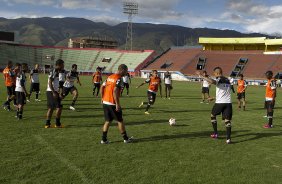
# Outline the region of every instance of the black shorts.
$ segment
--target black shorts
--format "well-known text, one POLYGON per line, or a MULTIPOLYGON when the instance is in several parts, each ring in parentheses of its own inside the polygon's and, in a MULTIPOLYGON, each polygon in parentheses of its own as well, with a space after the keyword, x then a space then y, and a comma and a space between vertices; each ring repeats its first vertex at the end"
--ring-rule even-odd
POLYGON ((232 105, 231 103, 227 103, 217 104, 218 103, 214 104, 212 111, 211 115, 212 114, 214 116, 216 116, 222 114, 222 119, 232 120, 232 113, 233 115, 232 105))
POLYGON ((103 104, 104 115, 105 121, 112 122, 114 120, 115 120, 119 122, 123 122, 123 119, 122 110, 118 111, 116 111, 116 106, 114 105, 109 105, 103 104))
POLYGON ((101 84, 99 83, 94 83, 94 88, 100 88, 101 86, 101 84))
POLYGON ((237 99, 239 99, 240 100, 244 98, 245 100, 245 92, 241 92, 243 93, 237 93, 237 99))
POLYGON ((22 105, 26 104, 26 96, 24 92, 20 92, 16 91, 16 101, 17 105, 22 105))
POLYGON ((59 88, 63 89, 64 87, 63 88, 64 82, 65 81, 59 81, 59 88))
POLYGON ((7 94, 8 96, 12 96, 15 95, 15 86, 7 86, 7 94))
POLYGON ((153 105, 155 103, 156 97, 156 93, 155 93, 148 91, 147 94, 149 103, 151 104, 149 105, 153 105))
POLYGON ((208 93, 206 94, 209 94, 209 88, 207 87, 202 87, 202 93, 204 94, 208 93))
POLYGON ((275 102, 273 101, 265 101, 265 108, 268 110, 273 110, 274 108, 275 102))
POLYGON ((35 92, 39 92, 40 90, 40 84, 38 83, 31 83, 30 89, 30 93, 35 92))
POLYGON ((71 91, 71 93, 76 90, 77 90, 76 87, 72 86, 74 87, 67 88, 69 87, 64 87, 63 90, 63 96, 66 97, 71 91))
POLYGON ((130 89, 129 88, 129 83, 124 83, 124 88, 130 89))
POLYGON ((170 89, 172 89, 172 85, 170 84, 165 84, 166 89, 172 90, 170 89))
MULTIPOLYGON (((61 98, 59 97, 57 99, 54 97, 52 92, 51 91, 47 91, 46 93, 47 99, 47 108, 54 109, 58 108, 62 108, 63 107, 61 103, 61 98)), ((58 95, 59 96, 59 92, 58 95)))

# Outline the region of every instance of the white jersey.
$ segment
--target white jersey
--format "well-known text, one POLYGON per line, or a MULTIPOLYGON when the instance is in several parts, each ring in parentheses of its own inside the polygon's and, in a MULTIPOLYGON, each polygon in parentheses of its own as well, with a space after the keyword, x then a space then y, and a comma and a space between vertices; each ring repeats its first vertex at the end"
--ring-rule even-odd
POLYGON ((229 79, 226 78, 222 76, 223 77, 218 77, 216 80, 216 102, 214 102, 218 104, 227 103, 232 103, 231 96, 231 85, 229 79))
POLYGON ((172 80, 171 75, 167 75, 165 74, 164 78, 164 82, 165 84, 169 84, 170 85, 172 80))
POLYGON ((210 86, 210 84, 207 80, 203 79, 202 87, 209 88, 210 86))
POLYGON ((67 88, 70 88, 74 86, 75 79, 76 80, 78 80, 78 72, 74 72, 72 71, 68 73, 66 77, 67 79, 64 84, 63 86, 67 88))
POLYGON ((123 77, 122 78, 123 83, 129 83, 129 74, 128 74, 123 77))
POLYGON ((61 82, 65 82, 66 74, 66 72, 67 71, 63 70, 59 72, 59 81, 61 82))
POLYGON ((59 92, 59 71, 55 69, 51 71, 48 77, 47 90, 48 91, 52 91, 50 87, 49 86, 49 82, 50 80, 54 81, 52 83, 54 90, 55 91, 59 92))
POLYGON ((17 75, 16 80, 16 86, 15 91, 20 92, 24 92, 24 88, 22 87, 25 87, 26 79, 25 73, 23 72, 21 72, 17 75))
POLYGON ((228 78, 229 80, 231 85, 234 85, 234 78, 230 77, 228 78))
POLYGON ((34 69, 32 70, 31 70, 30 74, 31 78, 31 82, 34 83, 39 83, 39 70, 38 69, 34 69))

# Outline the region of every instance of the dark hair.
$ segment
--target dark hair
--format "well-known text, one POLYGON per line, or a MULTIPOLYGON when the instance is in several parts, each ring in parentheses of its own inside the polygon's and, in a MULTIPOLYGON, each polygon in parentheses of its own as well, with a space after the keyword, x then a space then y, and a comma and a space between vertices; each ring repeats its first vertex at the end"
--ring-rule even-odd
POLYGON ((268 71, 264 74, 267 76, 273 76, 273 72, 272 71, 268 71))
POLYGON ((119 71, 128 69, 127 65, 123 64, 122 64, 120 65, 119 65, 118 69, 119 71))
POLYGON ((24 66, 28 66, 28 64, 27 63, 23 63, 20 65, 24 66))
POLYGON ((207 73, 208 72, 204 70, 203 73, 207 73))
POLYGON ((220 70, 222 73, 222 68, 220 67, 215 67, 213 71, 218 70, 220 70))
POLYGON ((77 68, 77 66, 78 65, 74 64, 73 63, 72 68, 77 68))
POLYGON ((55 64, 58 65, 64 64, 64 61, 62 59, 58 59, 55 64))
POLYGON ((18 67, 22 65, 19 63, 15 63, 15 66, 19 66, 18 67))
POLYGON ((239 74, 239 77, 244 77, 243 74, 239 74))
POLYGON ((7 65, 10 65, 14 63, 10 60, 8 60, 7 65))
POLYGON ((159 72, 156 70, 152 70, 152 72, 159 72))

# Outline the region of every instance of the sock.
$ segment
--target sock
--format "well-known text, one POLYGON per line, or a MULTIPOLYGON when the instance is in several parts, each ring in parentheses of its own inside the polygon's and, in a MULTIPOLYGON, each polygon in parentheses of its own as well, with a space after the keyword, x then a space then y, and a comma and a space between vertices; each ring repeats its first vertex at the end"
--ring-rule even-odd
POLYGON ((146 109, 146 111, 148 111, 151 105, 149 104, 151 103, 148 103, 146 109))
POLYGON ((272 126, 273 122, 273 112, 268 112, 268 122, 269 126, 272 126))
POLYGON ((74 106, 76 101, 77 100, 73 100, 71 104, 71 106, 74 106))
POLYGON ((127 135, 126 131, 122 133, 123 138, 124 140, 128 140, 129 139, 127 135))
POLYGON ((243 108, 244 111, 246 109, 244 105, 243 108))
POLYGON ((56 124, 57 126, 61 126, 60 118, 56 118, 56 124))
POLYGON ((107 140, 107 131, 104 132, 103 130, 102 137, 102 139, 105 143, 107 140))
POLYGON ((40 94, 36 93, 36 99, 38 99, 39 95, 40 94))
POLYGON ((16 117, 18 118, 19 116, 19 109, 17 109, 16 117))
POLYGON ((229 121, 225 122, 226 128, 226 133, 227 135, 226 134, 227 137, 225 138, 230 139, 231 139, 231 123, 232 122, 229 121))
POLYGON ((47 126, 51 125, 51 120, 46 120, 46 123, 45 123, 47 126))
POLYGON ((218 134, 217 126, 217 122, 216 117, 211 117, 211 122, 214 130, 214 134, 218 134))
POLYGON ((18 119, 22 119, 23 111, 24 110, 19 110, 18 115, 18 119))

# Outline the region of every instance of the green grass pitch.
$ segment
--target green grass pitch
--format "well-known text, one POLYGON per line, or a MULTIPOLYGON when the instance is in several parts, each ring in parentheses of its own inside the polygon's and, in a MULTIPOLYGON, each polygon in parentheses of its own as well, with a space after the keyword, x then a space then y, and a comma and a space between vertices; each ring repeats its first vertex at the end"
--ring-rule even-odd
MULTIPOLYGON (((77 86, 80 94, 76 105, 77 111, 73 112, 67 109, 71 101, 70 95, 63 101, 64 107, 61 122, 67 127, 63 129, 44 129, 46 109, 46 98, 45 93, 47 76, 41 75, 41 96, 42 102, 35 103, 33 93, 32 102, 25 105, 24 120, 18 121, 14 118, 15 112, 0 111, 0 183, 37 183, 42 184, 67 183, 101 183, 105 184, 116 183, 128 184, 181 183, 185 184, 190 183, 278 183, 282 183, 282 160, 281 89, 278 90, 277 107, 274 114, 274 128, 265 130, 261 127, 266 121, 263 107, 264 99, 264 87, 249 87, 247 91, 247 112, 238 111, 236 107, 236 96, 233 95, 234 111, 232 139, 235 144, 225 145, 225 128, 218 116, 220 136, 219 140, 213 140, 209 137, 212 129, 210 122, 210 112, 213 104, 200 104, 200 88, 199 83, 175 82, 171 100, 162 99, 158 96, 150 115, 144 115, 144 110, 137 107, 140 102, 147 100, 146 93, 147 87, 135 88, 144 79, 132 79, 130 97, 122 97, 122 104, 124 117, 128 134, 137 140, 132 144, 124 144, 114 122, 107 136, 112 143, 108 145, 100 145, 101 129, 104 120, 100 99, 92 97, 92 90, 91 77, 82 77, 82 87, 77 86), (169 126, 168 121, 171 117, 176 118, 177 125, 173 127, 169 126)), ((2 77, 0 83, 0 92, 1 100, 3 103, 7 95, 2 77)), ((210 94, 215 95, 214 85, 210 94)))

